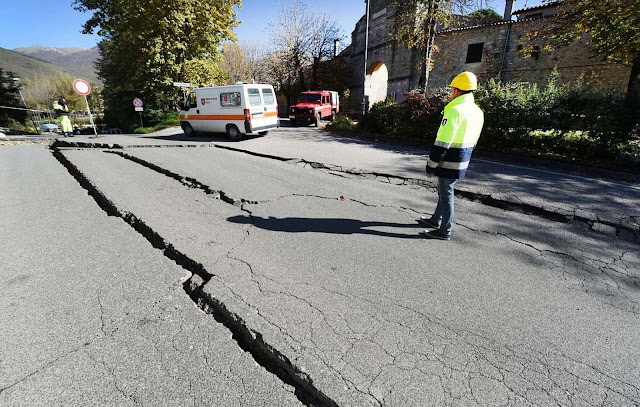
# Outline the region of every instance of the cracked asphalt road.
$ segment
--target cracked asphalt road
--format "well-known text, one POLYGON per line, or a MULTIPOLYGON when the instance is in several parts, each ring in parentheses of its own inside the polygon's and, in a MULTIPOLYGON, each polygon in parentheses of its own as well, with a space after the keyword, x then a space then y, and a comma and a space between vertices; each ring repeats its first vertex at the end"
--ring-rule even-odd
POLYGON ((144 238, 119 219, 107 216, 47 150, 40 146, 20 146, 0 149, 0 187, 3 193, 0 208, 0 228, 3 238, 0 262, 0 406, 56 406, 157 405, 170 406, 251 405, 255 406, 300 405, 291 388, 261 367, 231 339, 231 333, 199 310, 184 292, 182 282, 187 276, 186 271, 157 252, 144 238))
MULTIPOLYGON (((97 337, 118 338, 92 353, 72 346, 67 349, 93 373, 74 382, 74 365, 59 368, 75 386, 64 389, 75 397, 99 378, 114 378, 104 397, 133 404, 163 396, 177 388, 196 405, 254 405, 240 398, 217 402, 223 378, 213 375, 211 386, 202 385, 188 370, 236 368, 233 374, 222 375, 246 398, 259 406, 304 403, 308 405, 373 406, 443 405, 448 406, 640 406, 640 258, 636 244, 601 234, 581 225, 567 224, 458 199, 454 240, 447 242, 421 240, 415 218, 434 209, 435 192, 422 186, 386 184, 342 171, 316 169, 213 147, 196 148, 127 148, 122 151, 60 150, 69 168, 79 173, 96 200, 116 209, 119 217, 144 226, 135 230, 120 219, 106 216, 59 163, 46 164, 50 180, 40 181, 38 187, 53 194, 76 197, 63 214, 73 220, 76 206, 92 206, 90 219, 117 225, 118 233, 103 233, 93 247, 78 232, 81 253, 98 253, 112 271, 135 259, 141 271, 123 276, 80 297, 94 308, 73 311, 90 321, 97 337), (153 249, 148 241, 161 240, 206 277, 188 297, 180 284, 192 273, 166 259, 167 249, 153 249), (154 324, 152 329, 126 312, 130 307, 153 320, 158 302, 171 310, 170 322, 154 324), (257 346, 267 355, 251 368, 225 356, 235 351, 251 364, 251 355, 240 350, 257 346), (119 367, 124 354, 146 361, 137 367, 119 367), (161 383, 146 370, 172 372, 170 383, 161 383), (115 259, 103 254, 110 242, 121 256, 115 259), (73 194, 58 193, 59 177, 73 194), (288 373, 269 374, 278 362, 288 373), (171 301, 192 305, 173 311, 171 301), (184 342, 194 344, 198 351, 185 351, 184 342), (247 332, 250 338, 243 343, 237 332, 247 332), (231 347, 221 353, 216 340, 231 347), (215 317, 197 311, 192 301, 215 317), (300 390, 312 395, 313 401, 300 396, 300 390)), ((24 355, 15 350, 0 357, 0 388, 4 388, 3 366, 13 366, 20 383, 0 393, 0 404, 31 380, 30 391, 53 380, 39 374, 20 379, 34 371, 20 367, 24 355)), ((57 363, 53 346, 41 352, 40 372, 57 363)), ((66 290, 61 278, 50 284, 53 293, 66 290)), ((34 201, 32 191, 15 200, 16 204, 34 201)), ((25 313, 18 318, 26 328, 33 323, 25 313)), ((24 257, 35 256, 32 249, 23 249, 24 257)), ((74 284, 94 284, 75 277, 74 284)), ((6 282, 19 277, 7 272, 6 282)), ((6 186, 15 181, 3 176, 6 186)), ((16 160, 6 168, 19 168, 16 160)))

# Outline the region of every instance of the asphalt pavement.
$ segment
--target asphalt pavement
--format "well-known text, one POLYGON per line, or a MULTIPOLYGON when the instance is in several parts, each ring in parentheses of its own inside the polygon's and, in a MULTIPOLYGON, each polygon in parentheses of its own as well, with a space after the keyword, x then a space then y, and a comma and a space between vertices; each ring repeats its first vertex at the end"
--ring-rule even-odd
POLYGON ((211 405, 246 406, 301 405, 292 388, 258 365, 231 337, 231 332, 200 311, 184 291, 182 284, 189 273, 163 255, 121 219, 106 214, 47 149, 40 146, 0 147, 0 188, 3 197, 0 206, 0 228, 2 235, 0 265, 0 406, 98 406, 159 405, 166 406, 211 405))
POLYGON ((215 135, 189 139, 171 129, 147 136, 113 136, 63 139, 51 152, 42 146, 0 146, 0 190, 4 191, 0 214, 4 240, 0 271, 2 347, 0 351, 0 405, 158 405, 235 406, 258 405, 378 406, 640 406, 640 255, 634 237, 636 185, 492 163, 472 168, 477 178, 460 183, 469 193, 456 201, 456 218, 451 242, 424 240, 415 219, 434 210, 437 192, 421 177, 425 152, 331 137, 310 128, 280 130, 235 144, 215 135), (547 215, 564 211, 587 221, 565 222, 547 215), (594 220, 576 211, 600 211, 594 220), (574 197, 589 190, 591 199, 574 197))
MULTIPOLYGON (((474 158, 471 162, 467 177, 456 185, 456 191, 462 196, 499 207, 509 206, 522 211, 552 218, 584 223, 598 232, 631 240, 640 240, 640 182, 637 176, 629 174, 627 183, 623 173, 614 180, 598 177, 588 177, 536 167, 528 159, 522 166, 516 163, 474 158)), ((230 141, 222 135, 207 135, 189 138, 176 128, 146 136, 109 135, 99 139, 84 137, 61 140, 61 146, 99 147, 123 149, 139 147, 179 146, 206 147, 215 146, 240 150, 255 154, 271 156, 282 160, 301 161, 299 165, 320 167, 328 170, 358 174, 364 177, 376 177, 383 182, 402 183, 416 183, 421 185, 435 187, 435 181, 425 179, 424 170, 428 152, 369 141, 360 141, 328 134, 311 127, 283 127, 264 137, 252 137, 239 143, 230 141)))
POLYGON ((146 234, 158 236, 210 278, 194 292, 201 305, 233 328, 256 334, 267 351, 266 368, 277 359, 284 360, 297 385, 328 405, 354 406, 371 405, 633 405, 640 402, 639 296, 638 289, 640 261, 636 245, 583 228, 459 199, 453 241, 425 241, 419 237, 415 217, 432 209, 436 194, 418 185, 396 185, 310 169, 284 162, 213 147, 196 148, 128 149, 123 151, 67 150, 61 153, 124 218, 134 217, 146 234))

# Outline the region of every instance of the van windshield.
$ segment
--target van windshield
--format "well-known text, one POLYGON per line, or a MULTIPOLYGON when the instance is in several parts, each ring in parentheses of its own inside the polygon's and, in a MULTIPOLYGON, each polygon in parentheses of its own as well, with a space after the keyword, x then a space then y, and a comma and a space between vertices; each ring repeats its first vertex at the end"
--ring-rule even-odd
POLYGON ((299 98, 299 101, 302 102, 320 102, 321 100, 321 95, 317 94, 301 94, 299 98))

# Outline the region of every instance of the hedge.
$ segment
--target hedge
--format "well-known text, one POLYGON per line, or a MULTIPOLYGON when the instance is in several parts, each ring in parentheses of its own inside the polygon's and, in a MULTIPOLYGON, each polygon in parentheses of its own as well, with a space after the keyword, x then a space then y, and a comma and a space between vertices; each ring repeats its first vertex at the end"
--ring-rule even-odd
MULTIPOLYGON (((622 157, 640 159, 640 99, 635 92, 633 97, 618 91, 595 89, 569 84, 561 86, 557 84, 557 75, 552 75, 547 86, 502 84, 495 80, 491 80, 475 92, 476 102, 485 113, 485 124, 477 147, 485 150, 541 156, 553 156, 586 161, 605 161, 622 157)), ((394 138, 421 140, 431 144, 435 138, 449 94, 448 88, 425 92, 417 90, 406 93, 405 101, 397 102, 388 100, 374 104, 360 122, 360 129, 394 138)))

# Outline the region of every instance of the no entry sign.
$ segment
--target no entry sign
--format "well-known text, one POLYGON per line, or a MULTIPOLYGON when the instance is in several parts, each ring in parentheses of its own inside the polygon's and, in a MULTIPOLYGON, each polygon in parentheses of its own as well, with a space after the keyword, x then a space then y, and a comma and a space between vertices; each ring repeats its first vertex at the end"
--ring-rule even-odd
POLYGON ((84 80, 80 79, 76 79, 73 83, 73 88, 75 92, 83 96, 87 96, 91 93, 91 89, 89 83, 84 80))

